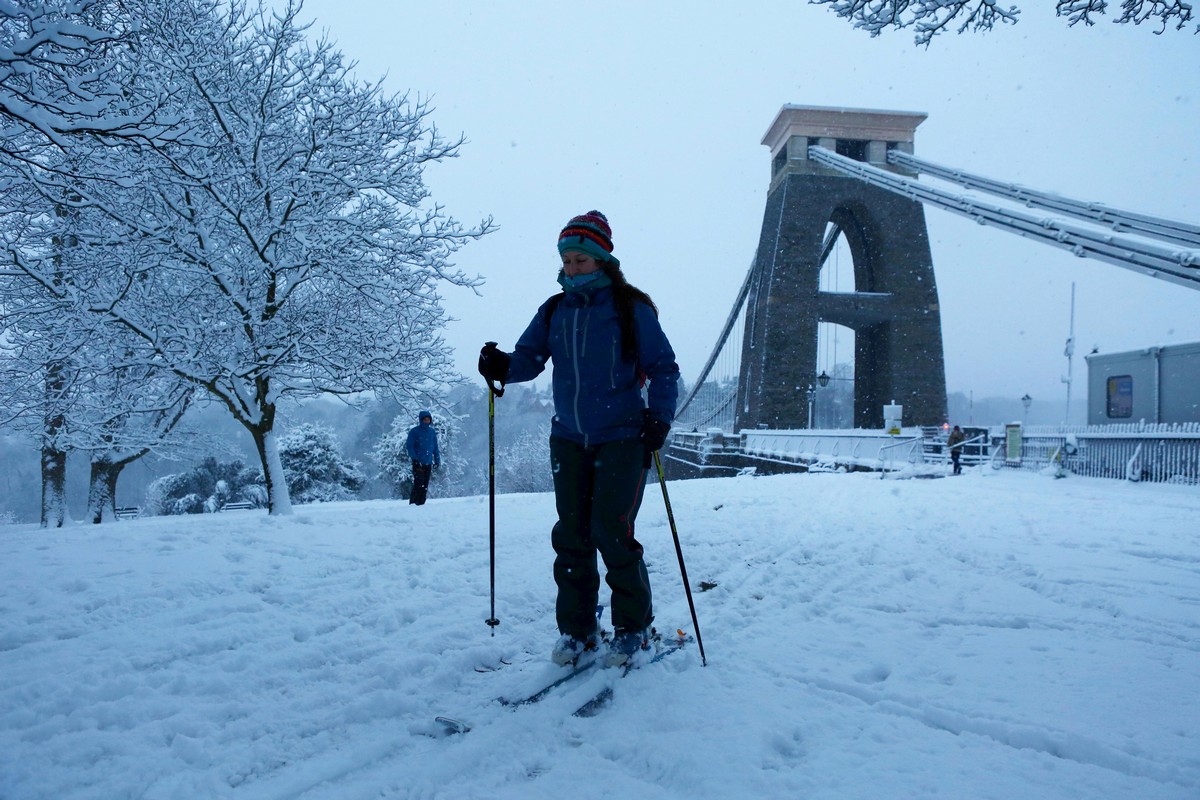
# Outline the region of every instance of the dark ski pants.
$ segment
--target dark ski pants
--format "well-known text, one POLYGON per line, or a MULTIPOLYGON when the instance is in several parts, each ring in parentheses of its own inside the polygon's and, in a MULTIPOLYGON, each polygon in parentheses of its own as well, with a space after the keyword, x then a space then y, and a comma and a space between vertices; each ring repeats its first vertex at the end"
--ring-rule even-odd
POLYGON ((422 464, 413 460, 413 486, 409 501, 410 504, 423 505, 426 501, 428 485, 430 480, 432 468, 432 464, 422 464))
POLYGON ((635 439, 586 446, 553 436, 550 440, 551 462, 559 520, 552 529, 552 543, 555 551, 554 576, 558 589, 556 616, 560 632, 583 638, 595 629, 599 584, 596 554, 601 554, 607 571, 606 580, 612 592, 610 609, 612 623, 617 629, 642 630, 653 621, 651 591, 641 546, 634 537, 634 522, 641 503, 646 477, 643 446, 635 439))

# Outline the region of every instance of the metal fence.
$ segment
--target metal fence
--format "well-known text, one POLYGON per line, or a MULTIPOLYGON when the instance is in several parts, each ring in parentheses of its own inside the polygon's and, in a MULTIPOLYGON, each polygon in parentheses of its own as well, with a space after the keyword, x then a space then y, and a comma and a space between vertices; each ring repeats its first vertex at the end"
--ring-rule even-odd
POLYGON ((1130 480, 1200 485, 1200 424, 1188 423, 1172 425, 1141 424, 1137 425, 1058 427, 1030 427, 1022 431, 1020 460, 1008 460, 1003 429, 993 431, 993 466, 1031 470, 1060 469, 1079 475, 1130 480))
MULTIPOLYGON (((1022 428, 1019 455, 1009 450, 1005 427, 992 427, 964 442, 962 464, 969 467, 990 463, 992 467, 1040 471, 1051 469, 1091 477, 1200 485, 1200 424, 1189 423, 1172 425, 1038 426, 1022 428)), ((817 471, 840 468, 878 470, 884 473, 910 475, 945 474, 949 469, 949 458, 942 429, 905 429, 903 437, 888 436, 882 431, 849 430, 745 431, 732 435, 716 428, 703 432, 680 432, 672 434, 671 457, 699 469, 732 472, 754 465, 777 465, 817 471)))

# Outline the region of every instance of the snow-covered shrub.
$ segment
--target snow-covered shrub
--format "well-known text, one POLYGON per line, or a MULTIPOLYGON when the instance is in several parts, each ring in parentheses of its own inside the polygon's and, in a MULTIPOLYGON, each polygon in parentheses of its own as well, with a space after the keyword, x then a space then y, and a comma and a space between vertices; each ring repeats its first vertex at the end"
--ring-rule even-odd
POLYGON ((553 491, 553 478, 550 467, 549 436, 549 423, 545 422, 540 429, 522 432, 512 444, 498 451, 496 457, 496 479, 497 491, 503 493, 528 493, 553 491))
POLYGON ((188 493, 189 479, 187 474, 169 474, 156 479, 148 486, 140 512, 141 516, 159 516, 173 514, 175 501, 188 493))
POLYGON ((411 492, 412 484, 412 463, 406 451, 407 434, 411 427, 416 424, 413 418, 399 415, 392 422, 392 428, 378 440, 371 452, 371 456, 379 468, 380 477, 386 481, 394 498, 406 498, 411 492))
POLYGON ((205 512, 205 499, 198 494, 194 493, 190 493, 175 500, 169 513, 173 515, 196 514, 205 512))
POLYGON ((279 445, 280 456, 292 501, 299 504, 354 499, 366 481, 358 464, 344 459, 336 436, 330 428, 315 424, 305 424, 280 438, 279 445))
POLYGON ((268 498, 266 488, 264 484, 261 482, 244 486, 241 492, 241 497, 244 501, 249 502, 256 508, 266 508, 268 504, 268 498))
POLYGON ((262 483, 261 471, 246 468, 242 461, 219 462, 210 456, 187 472, 167 475, 153 481, 147 489, 141 514, 151 516, 219 511, 226 503, 242 499, 260 505, 254 486, 262 483), (198 501, 187 500, 192 495, 199 497, 198 501))

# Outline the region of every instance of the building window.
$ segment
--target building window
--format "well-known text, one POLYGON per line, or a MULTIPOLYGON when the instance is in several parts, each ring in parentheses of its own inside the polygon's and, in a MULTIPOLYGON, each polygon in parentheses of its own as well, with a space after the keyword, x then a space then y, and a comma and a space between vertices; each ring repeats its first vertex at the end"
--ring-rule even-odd
POLYGON ((862 162, 867 162, 868 141, 862 140, 838 139, 836 142, 836 152, 840 155, 862 162))
POLYGON ((1131 375, 1120 375, 1107 378, 1106 395, 1106 413, 1108 418, 1131 418, 1133 411, 1133 384, 1131 375))
POLYGON ((776 155, 773 161, 772 175, 776 175, 783 170, 787 162, 787 148, 783 147, 776 155))

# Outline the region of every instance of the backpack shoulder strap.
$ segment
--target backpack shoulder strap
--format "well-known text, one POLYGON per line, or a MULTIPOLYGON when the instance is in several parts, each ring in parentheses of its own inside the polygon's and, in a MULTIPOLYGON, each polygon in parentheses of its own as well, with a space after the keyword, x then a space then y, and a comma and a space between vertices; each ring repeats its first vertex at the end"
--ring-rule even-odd
POLYGON ((565 290, 552 296, 545 302, 545 314, 544 319, 546 327, 549 328, 551 320, 557 308, 565 296, 565 290))

